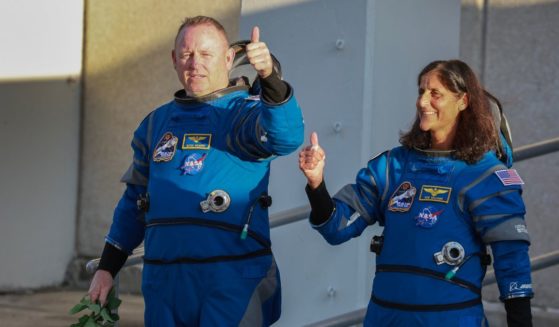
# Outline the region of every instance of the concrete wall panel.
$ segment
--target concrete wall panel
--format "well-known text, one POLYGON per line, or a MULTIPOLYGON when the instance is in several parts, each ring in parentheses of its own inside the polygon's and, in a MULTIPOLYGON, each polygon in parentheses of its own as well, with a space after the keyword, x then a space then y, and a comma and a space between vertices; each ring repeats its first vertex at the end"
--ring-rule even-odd
MULTIPOLYGON (((240 36, 246 38, 253 25, 261 26, 261 37, 282 63, 285 79, 292 84, 304 114, 307 139, 311 131, 318 131, 321 145, 327 150, 326 182, 332 195, 344 185, 353 181, 358 170, 376 153, 398 144, 399 129, 408 128, 415 114, 416 74, 430 61, 442 58, 457 57, 459 52, 459 25, 460 1, 435 0, 420 2, 409 0, 404 1, 272 0, 264 2, 257 0, 243 0, 240 36)), ((381 228, 375 226, 367 229, 360 237, 338 246, 330 246, 304 221, 272 229, 272 239, 277 260, 282 276, 284 312, 277 326, 299 326, 365 307, 369 300, 374 267, 374 255, 368 251, 371 236, 380 233, 381 228)), ((273 213, 309 203, 304 191, 305 180, 297 167, 297 154, 275 160, 272 164, 270 192, 274 198, 273 213)))

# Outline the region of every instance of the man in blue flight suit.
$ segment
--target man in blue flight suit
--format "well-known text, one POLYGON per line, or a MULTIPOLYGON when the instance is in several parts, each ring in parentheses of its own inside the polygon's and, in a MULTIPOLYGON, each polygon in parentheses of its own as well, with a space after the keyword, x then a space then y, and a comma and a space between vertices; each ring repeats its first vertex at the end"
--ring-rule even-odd
POLYGON ((271 250, 268 210, 272 200, 267 193, 271 160, 280 155, 286 155, 297 149, 303 140, 303 117, 290 86, 281 79, 266 43, 260 42, 258 26, 253 28, 250 42, 246 46, 246 57, 255 70, 261 91, 258 97, 248 93, 248 84, 230 81, 229 77, 236 51, 230 47, 223 26, 212 17, 196 16, 185 20, 178 30, 172 55, 173 64, 184 89, 175 93, 175 98, 149 114, 135 131, 132 146, 134 154, 133 163, 121 180, 128 186, 117 206, 98 269, 91 283, 89 292, 91 299, 104 303, 116 275, 133 249, 143 241, 145 249, 142 290, 145 301, 145 326, 267 326, 279 319, 281 308, 280 278, 271 250))

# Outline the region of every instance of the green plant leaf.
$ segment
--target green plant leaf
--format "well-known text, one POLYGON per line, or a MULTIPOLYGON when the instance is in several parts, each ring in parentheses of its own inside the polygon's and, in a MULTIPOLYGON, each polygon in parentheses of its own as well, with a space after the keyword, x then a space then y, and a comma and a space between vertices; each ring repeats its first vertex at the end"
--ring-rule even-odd
POLYGON ((92 311, 95 315, 98 315, 101 309, 101 306, 98 304, 89 304, 88 307, 88 309, 92 311))
POLYGON ((110 313, 108 309, 106 307, 102 309, 101 308, 100 314, 103 319, 103 322, 107 322, 112 323, 114 322, 113 318, 110 313))
POLYGON ((122 301, 120 299, 116 298, 110 298, 112 299, 108 299, 106 306, 110 311, 114 310, 118 308, 122 301))
POLYGON ((86 322, 89 318, 89 316, 87 315, 83 315, 85 316, 80 317, 78 321, 78 323, 72 324, 71 327, 83 327, 86 322))
POLYGON ((89 306, 80 302, 70 309, 69 314, 72 315, 81 311, 87 308, 89 306))
POLYGON ((115 313, 113 315, 112 310, 116 310, 122 301, 116 297, 116 292, 114 288, 112 288, 107 297, 107 302, 105 306, 101 306, 98 301, 92 302, 89 296, 85 295, 80 301, 80 302, 70 309, 70 314, 74 314, 88 308, 91 312, 83 316, 79 319, 78 323, 72 324, 71 327, 114 327, 115 321, 119 321, 119 315, 115 313))
POLYGON ((80 303, 88 305, 91 304, 91 301, 89 296, 88 295, 84 295, 80 301, 80 303))
POLYGON ((118 308, 122 301, 116 297, 115 292, 116 294, 115 288, 112 288, 107 297, 107 303, 106 305, 110 311, 114 310, 118 308))
POLYGON ((99 326, 95 321, 93 317, 89 316, 88 315, 88 319, 83 326, 84 327, 97 327, 99 326))

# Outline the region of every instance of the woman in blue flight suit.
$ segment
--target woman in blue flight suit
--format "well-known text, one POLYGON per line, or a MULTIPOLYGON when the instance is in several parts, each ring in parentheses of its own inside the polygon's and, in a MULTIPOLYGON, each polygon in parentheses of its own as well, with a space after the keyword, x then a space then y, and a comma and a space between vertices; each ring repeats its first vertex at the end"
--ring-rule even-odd
POLYGON ((487 326, 481 301, 481 286, 490 258, 486 253, 486 245, 491 246, 501 299, 505 304, 509 326, 531 326, 530 300, 532 292, 528 251, 529 237, 524 220, 525 208, 521 195, 523 182, 516 171, 507 167, 497 156, 498 132, 495 127, 486 94, 471 69, 460 60, 431 62, 418 75, 417 117, 410 131, 402 135, 400 141, 402 145, 374 157, 357 175, 355 183, 346 185, 331 199, 323 179, 325 152, 319 145, 316 133, 311 134, 311 145, 300 151, 299 164, 308 181, 306 190, 312 209, 310 220, 312 226, 331 244, 338 244, 360 235, 366 227, 377 222, 384 227, 383 235, 374 239, 372 250, 377 253, 375 278, 364 326, 487 326), (350 223, 350 218, 355 212, 360 216, 350 223))

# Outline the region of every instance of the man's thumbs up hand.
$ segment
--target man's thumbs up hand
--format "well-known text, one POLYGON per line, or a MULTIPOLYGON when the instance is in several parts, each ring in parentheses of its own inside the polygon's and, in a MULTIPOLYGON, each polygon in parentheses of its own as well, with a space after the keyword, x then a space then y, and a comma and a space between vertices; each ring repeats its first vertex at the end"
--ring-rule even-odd
POLYGON ((251 33, 251 43, 248 44, 246 48, 246 54, 249 61, 256 71, 261 78, 265 78, 269 76, 272 72, 273 68, 273 64, 270 52, 267 46, 264 42, 260 42, 260 31, 258 26, 254 26, 251 33))

